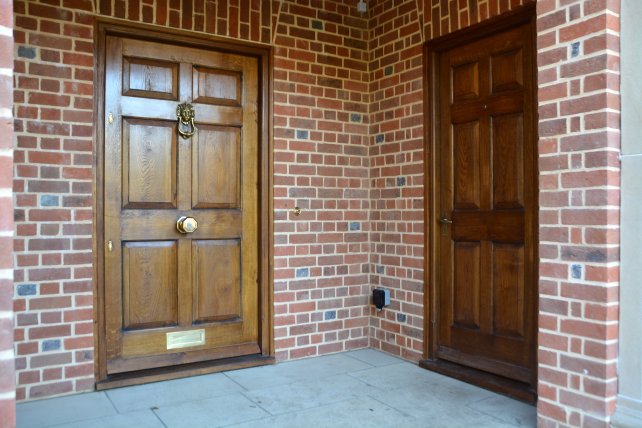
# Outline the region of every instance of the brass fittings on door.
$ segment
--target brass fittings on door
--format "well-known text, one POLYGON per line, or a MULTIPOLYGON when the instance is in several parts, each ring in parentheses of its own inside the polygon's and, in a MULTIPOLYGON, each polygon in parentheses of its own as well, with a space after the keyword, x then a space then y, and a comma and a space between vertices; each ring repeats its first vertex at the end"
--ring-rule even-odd
POLYGON ((177 220, 176 227, 179 232, 185 234, 189 233, 193 233, 198 227, 198 223, 194 218, 186 216, 182 216, 177 220))
POLYGON ((194 107, 188 103, 184 103, 177 106, 178 131, 180 135, 183 139, 187 139, 193 136, 197 130, 194 123, 195 118, 195 114, 194 107), (184 127, 187 130, 183 130, 184 127))

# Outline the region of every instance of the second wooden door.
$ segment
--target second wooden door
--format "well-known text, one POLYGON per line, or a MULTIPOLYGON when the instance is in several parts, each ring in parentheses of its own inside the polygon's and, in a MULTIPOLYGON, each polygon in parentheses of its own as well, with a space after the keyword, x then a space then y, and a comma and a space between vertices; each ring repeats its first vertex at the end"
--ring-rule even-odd
POLYGON ((537 224, 535 136, 533 27, 531 21, 493 33, 486 28, 486 35, 457 44, 454 37, 449 42, 452 46, 435 55, 435 100, 437 129, 435 166, 437 186, 435 205, 435 289, 436 307, 433 358, 528 384, 533 384, 536 361, 536 236, 537 224))

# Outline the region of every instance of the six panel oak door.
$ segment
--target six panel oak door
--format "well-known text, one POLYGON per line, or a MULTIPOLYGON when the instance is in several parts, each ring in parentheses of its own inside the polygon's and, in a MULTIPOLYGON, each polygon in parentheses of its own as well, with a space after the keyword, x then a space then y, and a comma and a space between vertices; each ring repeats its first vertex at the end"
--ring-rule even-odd
POLYGON ((107 374, 260 353, 259 337, 258 234, 258 63, 256 58, 207 50, 108 36, 106 45, 105 96, 105 113, 109 118, 105 123, 104 206, 104 236, 109 248, 105 253, 105 306, 107 374), (177 131, 177 106, 182 103, 193 104, 197 130, 191 138, 182 138, 177 131), (195 218, 198 226, 193 233, 179 233, 176 221, 183 216, 195 218))
POLYGON ((536 207, 533 121, 534 109, 532 29, 529 23, 446 51, 440 55, 439 84, 439 175, 440 191, 438 229, 439 256, 437 357, 530 384, 535 368, 535 247, 536 207))

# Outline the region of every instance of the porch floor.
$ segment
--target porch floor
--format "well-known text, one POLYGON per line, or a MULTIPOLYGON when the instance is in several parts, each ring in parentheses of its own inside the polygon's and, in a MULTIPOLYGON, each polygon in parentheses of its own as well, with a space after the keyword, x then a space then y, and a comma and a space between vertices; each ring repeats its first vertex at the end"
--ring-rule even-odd
POLYGON ((414 364, 371 349, 355 351, 265 366, 142 385, 22 403, 17 406, 18 428, 48 427, 107 428, 190 427, 377 427, 536 427, 536 411, 534 407, 423 369, 414 364))

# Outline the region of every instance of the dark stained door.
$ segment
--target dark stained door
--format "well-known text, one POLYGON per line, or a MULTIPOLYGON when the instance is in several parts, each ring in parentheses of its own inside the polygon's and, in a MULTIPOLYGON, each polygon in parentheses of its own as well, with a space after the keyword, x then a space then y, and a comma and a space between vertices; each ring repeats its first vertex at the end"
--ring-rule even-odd
MULTIPOLYGON (((108 36, 106 45, 104 175, 105 309, 107 374, 260 353, 259 336, 258 195, 258 64, 256 58, 207 50, 108 36), (177 105, 187 102, 194 107, 196 132, 189 139, 179 136, 177 125, 177 105), (176 222, 182 217, 192 217, 197 223, 193 233, 180 233, 176 222)), ((181 130, 192 131, 188 124, 181 130)))
POLYGON ((437 358, 526 383, 532 383, 535 365, 536 281, 536 173, 534 153, 534 113, 533 30, 530 23, 469 42, 442 52, 439 59, 437 114, 439 120, 437 166, 438 193, 436 226, 438 283, 436 296, 438 300, 437 358))

